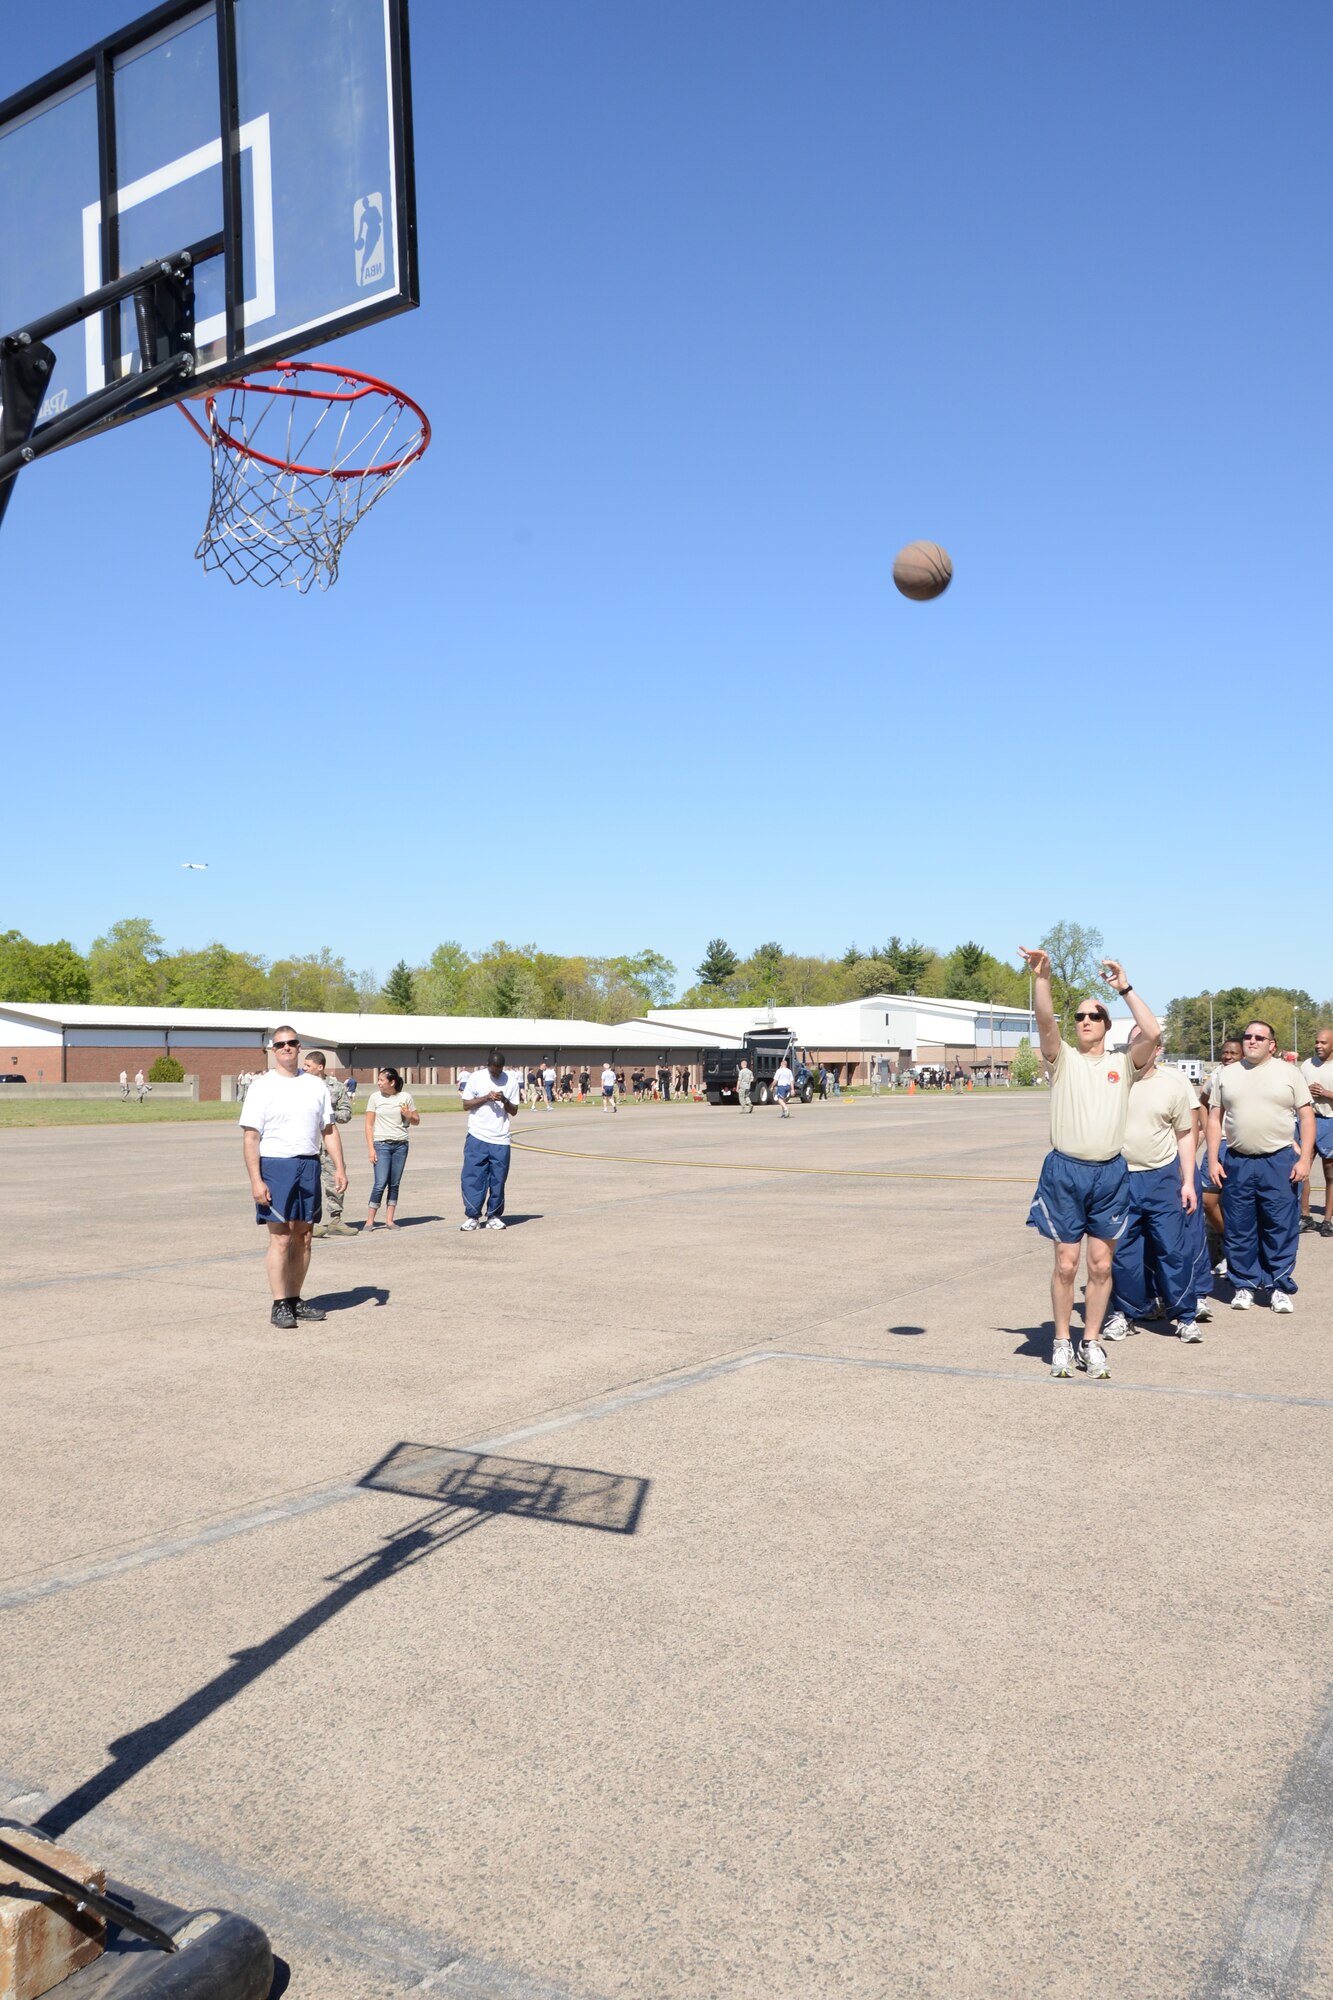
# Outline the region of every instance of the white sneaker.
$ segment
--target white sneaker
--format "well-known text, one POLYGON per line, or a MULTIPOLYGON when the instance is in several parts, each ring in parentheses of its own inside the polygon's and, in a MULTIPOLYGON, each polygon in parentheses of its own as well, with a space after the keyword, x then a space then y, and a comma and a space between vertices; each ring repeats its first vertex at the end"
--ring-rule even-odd
POLYGON ((1177 1321, 1173 1322, 1174 1329, 1181 1341, 1185 1343, 1197 1343, 1202 1341, 1202 1334, 1196 1322, 1177 1321))
POLYGON ((1102 1328, 1102 1335, 1105 1340, 1119 1341, 1139 1332, 1139 1328, 1121 1312, 1115 1312, 1108 1316, 1102 1328))
POLYGON ((1274 1291, 1271 1302, 1271 1310, 1275 1313, 1290 1314, 1294 1312, 1294 1304, 1290 1295, 1279 1291, 1274 1291))
POLYGON ((504 1220, 498 1216, 490 1216, 483 1226, 489 1230, 503 1230, 506 1226, 504 1220))
POLYGON ((475 1231, 481 1226, 478 1219, 474 1217, 467 1217, 460 1226, 460 1230, 464 1232, 475 1231))
POLYGON ((1213 1267, 1214 1276, 1226 1277, 1227 1273, 1227 1264, 1225 1258, 1218 1261, 1213 1267))
POLYGON ((1057 1340, 1054 1345, 1051 1368, 1052 1377, 1058 1379, 1070 1379, 1074 1358, 1072 1342, 1057 1340))
POLYGON ((1078 1367, 1086 1371, 1091 1379, 1110 1379, 1110 1371, 1105 1351, 1098 1341, 1089 1342, 1085 1341, 1080 1347, 1076 1358, 1078 1367))
POLYGON ((1236 1290, 1231 1302, 1231 1310, 1248 1310, 1254 1305, 1253 1294, 1249 1289, 1241 1288, 1236 1290))
POLYGON ((1196 1319, 1202 1323, 1207 1323, 1212 1321, 1214 1317, 1213 1304, 1210 1297, 1201 1297, 1196 1302, 1196 1319))

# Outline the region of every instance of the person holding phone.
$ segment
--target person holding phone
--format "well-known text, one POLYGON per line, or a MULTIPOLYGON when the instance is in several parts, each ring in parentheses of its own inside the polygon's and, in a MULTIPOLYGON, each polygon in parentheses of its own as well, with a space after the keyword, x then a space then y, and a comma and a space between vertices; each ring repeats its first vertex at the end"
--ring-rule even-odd
POLYGON ((368 1207, 366 1230, 374 1229, 381 1200, 387 1196, 385 1227, 396 1228, 395 1213, 401 1180, 408 1153, 410 1128, 420 1123, 420 1116, 409 1093, 404 1092, 403 1079, 397 1069, 386 1065, 377 1072, 377 1086, 368 1099, 365 1120, 368 1155, 375 1173, 368 1207))
POLYGON ((461 1180, 465 1217, 460 1229, 465 1232, 504 1229, 505 1187, 511 1159, 510 1120, 521 1104, 522 1079, 506 1069, 503 1052, 491 1050, 485 1067, 475 1071, 459 1086, 468 1126, 464 1147, 461 1180), (483 1207, 487 1210, 486 1220, 481 1220, 483 1207))

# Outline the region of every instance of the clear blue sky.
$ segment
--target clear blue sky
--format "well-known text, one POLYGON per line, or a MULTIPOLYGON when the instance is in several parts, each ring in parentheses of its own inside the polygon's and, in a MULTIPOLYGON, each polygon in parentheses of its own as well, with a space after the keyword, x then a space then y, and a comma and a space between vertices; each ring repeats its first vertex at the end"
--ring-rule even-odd
MULTIPOLYGON (((273 955, 325 945, 381 973, 448 937, 610 953, 653 944, 689 975, 710 936, 823 954, 901 934, 1010 952, 1062 916, 1097 924, 1149 998, 1260 978, 1333 994, 1333 946, 1321 921, 1327 791, 1321 672, 1329 665, 1329 10, 1320 6, 964 0, 945 11, 881 0, 415 3, 413 43, 423 308, 328 350, 416 392, 437 430, 428 460, 361 528, 327 597, 233 588, 191 560, 209 484, 203 448, 170 412, 58 456, 24 474, 2 533, 10 856, 0 924, 85 945, 116 916, 150 915, 172 946, 220 939, 273 955), (894 549, 921 535, 952 550, 956 582, 936 605, 909 605, 891 587, 894 549)), ((1 95, 133 15, 125 0, 64 0, 6 23, 1 95)))

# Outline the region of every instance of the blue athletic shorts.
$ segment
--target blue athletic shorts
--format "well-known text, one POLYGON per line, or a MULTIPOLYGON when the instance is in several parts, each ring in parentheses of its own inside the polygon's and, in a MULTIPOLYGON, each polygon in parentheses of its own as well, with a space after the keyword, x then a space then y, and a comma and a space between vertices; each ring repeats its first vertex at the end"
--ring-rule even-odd
POLYGON ((1314 1122, 1315 1138, 1314 1142, 1316 1154, 1325 1162, 1333 1158, 1333 1116, 1316 1116, 1314 1122))
POLYGON ((784 1101, 791 1095, 791 1086, 787 1085, 779 1085, 775 1087, 775 1095, 779 1101, 784 1101))
POLYGON ((615 1087, 612 1085, 602 1085, 602 1093, 605 1099, 609 1099, 613 1097, 615 1087))
POLYGON ((256 1222, 260 1224, 300 1222, 318 1223, 322 1216, 321 1180, 319 1155, 288 1158, 260 1158, 261 1176, 270 1190, 271 1206, 256 1205, 256 1222))
POLYGON ((1113 1242, 1122 1237, 1129 1220, 1130 1193, 1128 1173, 1122 1156, 1103 1162, 1088 1162, 1053 1149, 1045 1159, 1027 1223, 1058 1244, 1075 1244, 1086 1235, 1113 1242))

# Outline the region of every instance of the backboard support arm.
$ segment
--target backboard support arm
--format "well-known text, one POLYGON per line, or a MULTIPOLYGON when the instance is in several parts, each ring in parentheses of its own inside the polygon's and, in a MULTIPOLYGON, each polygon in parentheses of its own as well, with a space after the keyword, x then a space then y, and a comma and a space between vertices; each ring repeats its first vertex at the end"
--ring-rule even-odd
POLYGON ((0 522, 3 518, 18 471, 44 454, 91 433, 112 416, 168 381, 175 382, 194 373, 194 259, 188 250, 167 259, 155 260, 0 339, 0 522), (127 298, 133 298, 141 368, 94 393, 38 429, 36 422, 56 358, 45 341, 127 298))

